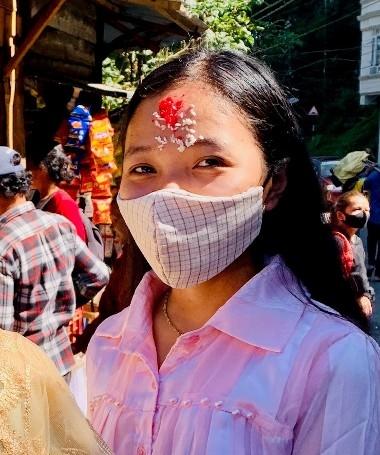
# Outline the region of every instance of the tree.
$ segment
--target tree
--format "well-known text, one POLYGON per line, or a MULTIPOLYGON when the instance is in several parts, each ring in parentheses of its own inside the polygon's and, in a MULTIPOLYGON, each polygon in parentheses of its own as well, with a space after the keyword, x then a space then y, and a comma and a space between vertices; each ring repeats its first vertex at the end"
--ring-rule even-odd
MULTIPOLYGON (((140 80, 155 68, 165 62, 178 52, 182 52, 185 48, 200 45, 210 48, 218 48, 238 49, 247 52, 251 50, 254 43, 254 33, 260 31, 261 27, 255 25, 251 20, 251 14, 252 6, 261 4, 262 0, 199 0, 191 11, 207 24, 208 30, 200 39, 177 43, 162 49, 154 54, 151 50, 115 52, 103 61, 103 82, 118 87, 128 89, 136 87, 140 80)), ((111 109, 120 105, 120 100, 105 98, 105 104, 111 109)))
POLYGON ((217 48, 239 49, 247 52, 251 50, 254 43, 254 37, 253 33, 262 28, 256 26, 251 19, 251 12, 253 4, 260 4, 260 1, 244 0, 200 0, 192 10, 200 19, 204 21, 209 28, 204 37, 204 42, 208 47, 217 48))
POLYGON ((268 63, 275 72, 280 80, 300 101, 297 106, 308 141, 309 149, 315 155, 342 155, 359 148, 373 147, 376 135, 376 117, 372 107, 363 108, 359 106, 358 82, 360 60, 361 36, 357 17, 360 13, 360 2, 355 0, 282 0, 253 8, 252 16, 258 25, 263 25, 264 30, 256 33, 254 49, 254 53, 268 63), (312 133, 307 114, 312 106, 316 106, 320 114, 316 133, 312 133))

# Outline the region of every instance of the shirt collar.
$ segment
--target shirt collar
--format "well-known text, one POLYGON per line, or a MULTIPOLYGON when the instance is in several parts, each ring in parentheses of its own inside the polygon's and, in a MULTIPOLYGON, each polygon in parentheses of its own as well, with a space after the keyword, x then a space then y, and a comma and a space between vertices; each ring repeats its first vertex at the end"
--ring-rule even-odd
MULTIPOLYGON (((276 257, 259 273, 250 280, 218 310, 200 331, 207 327, 211 327, 230 336, 250 345, 274 352, 282 352, 296 327, 304 311, 308 295, 280 258, 276 257)), ((123 351, 132 351, 142 344, 147 334, 152 328, 152 311, 154 302, 169 288, 161 282, 155 273, 151 271, 146 274, 136 291, 126 317, 116 317, 110 327, 106 324, 98 328, 97 335, 102 337, 121 338, 119 348, 123 351)))
POLYGON ((14 218, 25 213, 35 209, 35 207, 33 203, 29 201, 26 201, 26 202, 16 206, 15 207, 10 209, 3 213, 0 217, 0 223, 7 223, 13 219, 14 218))
POLYGON ((281 352, 285 347, 296 327, 305 309, 305 304, 309 296, 307 292, 279 257, 275 257, 265 268, 251 279, 216 312, 206 325, 211 326, 237 339, 250 345, 274 352, 281 352))

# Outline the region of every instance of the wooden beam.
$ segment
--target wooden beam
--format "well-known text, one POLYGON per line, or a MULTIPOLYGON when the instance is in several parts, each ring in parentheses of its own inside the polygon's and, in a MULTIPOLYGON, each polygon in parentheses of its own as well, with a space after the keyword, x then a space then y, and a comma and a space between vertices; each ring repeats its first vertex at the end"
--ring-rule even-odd
POLYGON ((182 1, 178 0, 128 0, 126 4, 135 5, 146 6, 154 8, 158 7, 168 9, 178 9, 182 6, 182 1))
POLYGON ((91 0, 95 5, 111 13, 118 15, 122 14, 122 8, 121 8, 108 0, 91 0))
POLYGON ((3 76, 5 77, 9 77, 11 73, 19 64, 23 59, 26 54, 31 48, 45 29, 51 19, 59 10, 65 2, 67 0, 50 0, 45 7, 42 8, 35 19, 34 23, 24 38, 21 44, 14 55, 5 66, 3 76))
POLYGON ((186 18, 182 15, 176 10, 172 9, 166 9, 159 7, 153 7, 158 12, 164 17, 178 25, 181 29, 188 33, 193 33, 197 31, 197 26, 188 18, 186 18))

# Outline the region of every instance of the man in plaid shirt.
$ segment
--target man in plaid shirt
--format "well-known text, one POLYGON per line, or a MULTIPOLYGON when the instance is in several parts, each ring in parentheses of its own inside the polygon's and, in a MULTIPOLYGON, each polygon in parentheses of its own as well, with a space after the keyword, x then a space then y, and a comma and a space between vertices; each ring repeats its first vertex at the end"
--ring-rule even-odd
POLYGON ((108 267, 93 255, 84 243, 76 234, 75 227, 64 217, 35 209, 34 205, 26 200, 26 194, 29 190, 31 178, 22 165, 20 155, 12 149, 0 146, 0 328, 21 333, 41 347, 54 362, 63 376, 70 372, 75 362, 65 327, 73 317, 76 306, 76 300, 72 272, 80 294, 89 299, 108 283, 109 276, 108 267))

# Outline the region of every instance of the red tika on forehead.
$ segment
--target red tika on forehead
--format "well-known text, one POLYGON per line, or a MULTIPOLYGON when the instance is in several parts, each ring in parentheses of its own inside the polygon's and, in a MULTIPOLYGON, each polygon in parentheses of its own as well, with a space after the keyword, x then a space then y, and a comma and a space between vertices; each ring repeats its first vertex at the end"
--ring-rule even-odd
POLYGON ((179 118, 179 112, 183 105, 183 100, 175 100, 170 97, 168 97, 160 101, 159 106, 159 113, 160 117, 164 120, 167 126, 175 127, 178 122, 179 118))

